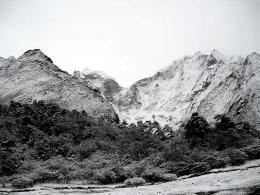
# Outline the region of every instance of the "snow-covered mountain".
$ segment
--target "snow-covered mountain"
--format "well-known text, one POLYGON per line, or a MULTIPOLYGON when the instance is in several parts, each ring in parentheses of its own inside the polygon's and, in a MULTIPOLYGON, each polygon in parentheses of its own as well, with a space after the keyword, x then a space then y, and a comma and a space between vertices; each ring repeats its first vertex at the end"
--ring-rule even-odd
POLYGON ((169 66, 157 72, 154 76, 140 80, 133 84, 130 88, 121 90, 121 92, 115 95, 113 103, 121 119, 125 119, 129 122, 135 122, 139 120, 157 120, 161 125, 168 124, 176 129, 185 120, 191 115, 191 113, 197 111, 211 121, 216 114, 226 113, 238 120, 248 121, 252 124, 259 128, 260 126, 260 55, 256 53, 249 54, 246 59, 234 56, 229 57, 222 54, 218 50, 214 50, 208 55, 198 52, 191 56, 187 56, 175 61, 169 66))
POLYGON ((98 117, 102 116, 112 120, 116 118, 116 114, 111 104, 100 92, 84 81, 63 71, 56 66, 51 59, 38 49, 34 49, 26 52, 17 59, 13 57, 5 59, 0 57, 0 103, 7 103, 12 100, 25 103, 29 103, 35 100, 43 100, 56 103, 62 107, 68 109, 85 110, 90 115, 94 117, 98 117))
POLYGON ((82 79, 91 85, 95 87, 99 90, 111 101, 113 101, 113 97, 119 92, 120 92, 122 88, 113 78, 109 76, 105 73, 101 71, 94 71, 87 68, 82 71, 74 71, 74 76, 82 79))

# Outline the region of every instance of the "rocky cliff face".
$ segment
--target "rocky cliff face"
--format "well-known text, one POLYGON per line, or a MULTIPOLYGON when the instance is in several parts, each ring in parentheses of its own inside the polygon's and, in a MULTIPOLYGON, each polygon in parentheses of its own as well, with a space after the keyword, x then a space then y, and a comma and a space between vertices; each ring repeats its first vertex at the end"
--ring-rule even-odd
POLYGON ((0 57, 0 103, 7 103, 12 100, 25 103, 29 103, 35 100, 43 100, 53 102, 64 108, 68 109, 85 110, 90 115, 94 117, 100 117, 102 116, 112 120, 117 117, 111 104, 102 94, 87 83, 61 70, 55 65, 51 59, 38 49, 33 50, 29 50, 17 59, 12 57, 5 59, 0 57))
POLYGON ((134 84, 129 89, 125 89, 114 96, 114 105, 121 118, 131 122, 135 122, 139 120, 155 120, 163 124, 169 124, 173 127, 176 128, 194 112, 197 111, 211 121, 215 115, 223 113, 228 114, 238 120, 243 120, 248 121, 257 127, 260 127, 260 68, 260 55, 255 53, 250 54, 246 59, 239 57, 227 57, 214 49, 208 56, 199 52, 191 56, 186 56, 174 62, 169 66, 157 72, 154 76, 140 80, 134 84))
POLYGON ((135 83, 129 88, 125 89, 121 88, 115 80, 102 72, 86 70, 82 72, 75 71, 73 76, 61 70, 53 63, 51 59, 39 50, 29 50, 17 59, 10 57, 6 59, 0 57, 0 103, 7 103, 13 100, 28 103, 32 102, 34 99, 54 102, 64 108, 70 109, 85 110, 90 115, 96 117, 104 116, 110 119, 116 119, 114 108, 119 115, 122 121, 124 119, 130 122, 136 122, 139 120, 156 120, 162 125, 168 124, 175 129, 192 114, 191 113, 196 111, 206 117, 208 121, 213 121, 213 117, 218 114, 226 113, 238 121, 247 121, 258 128, 260 128, 260 55, 256 53, 249 54, 244 60, 242 57, 226 56, 214 49, 208 56, 199 52, 191 56, 187 56, 175 61, 169 66, 157 72, 154 76, 140 80, 135 83))
POLYGON ((105 95, 110 101, 113 101, 113 98, 116 94, 120 92, 122 88, 113 78, 107 75, 103 72, 101 71, 93 71, 87 68, 85 70, 81 72, 79 71, 74 71, 74 76, 81 79, 85 81, 96 88, 101 91, 101 93, 105 95))

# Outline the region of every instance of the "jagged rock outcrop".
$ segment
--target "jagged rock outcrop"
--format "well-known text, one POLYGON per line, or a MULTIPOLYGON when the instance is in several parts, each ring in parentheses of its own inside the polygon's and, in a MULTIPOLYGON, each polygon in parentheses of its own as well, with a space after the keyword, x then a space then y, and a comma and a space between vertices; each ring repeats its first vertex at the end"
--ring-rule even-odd
POLYGON ((206 117, 208 121, 212 122, 215 115, 224 113, 229 115, 237 121, 246 121, 260 129, 260 55, 256 53, 249 54, 246 59, 239 57, 228 57, 215 50, 208 55, 198 52, 191 56, 187 56, 175 61, 169 66, 157 72, 154 76, 140 80, 133 84, 130 88, 124 89, 112 78, 102 72, 86 70, 82 72, 75 71, 73 76, 61 70, 55 65, 51 59, 39 50, 36 49, 27 51, 17 59, 10 57, 6 59, 0 57, 0 103, 7 103, 12 100, 27 103, 31 103, 34 99, 54 102, 64 108, 71 109, 84 110, 90 115, 96 117, 104 116, 110 119, 116 119, 116 114, 114 108, 119 115, 122 121, 124 119, 130 122, 136 122, 139 120, 156 120, 162 125, 168 124, 175 129, 195 111, 206 117))
POLYGON ((191 56, 186 56, 174 62, 169 66, 157 72, 154 76, 140 80, 127 89, 123 90, 114 97, 114 105, 121 118, 131 122, 135 122, 139 120, 157 120, 161 125, 168 124, 176 129, 184 121, 190 116, 192 112, 198 111, 201 115, 205 116, 207 120, 212 121, 215 115, 225 113, 240 121, 248 121, 259 129, 260 125, 260 72, 260 59, 259 54, 255 53, 251 54, 245 59, 238 57, 228 57, 215 50, 208 55, 198 52, 191 56))
POLYGON ((26 52, 17 59, 12 57, 5 59, 0 57, 0 103, 7 103, 12 100, 25 103, 30 103, 34 100, 42 100, 56 103, 63 108, 69 109, 84 110, 90 115, 94 117, 104 117, 110 120, 116 119, 116 114, 110 102, 97 90, 84 81, 63 71, 56 66, 51 59, 38 49, 34 49, 26 52))
POLYGON ((81 72, 79 71, 74 71, 74 76, 81 79, 85 81, 99 90, 111 101, 113 101, 113 97, 118 93, 120 92, 122 88, 114 79, 103 72, 101 71, 93 71, 87 68, 81 72))
POLYGON ((234 71, 223 80, 219 84, 216 88, 209 93, 206 98, 202 100, 198 108, 198 111, 210 116, 215 113, 214 110, 217 110, 221 113, 226 113, 238 121, 246 121, 252 124, 258 128, 260 128, 260 55, 256 53, 251 53, 253 54, 248 55, 244 62, 242 67, 234 71))

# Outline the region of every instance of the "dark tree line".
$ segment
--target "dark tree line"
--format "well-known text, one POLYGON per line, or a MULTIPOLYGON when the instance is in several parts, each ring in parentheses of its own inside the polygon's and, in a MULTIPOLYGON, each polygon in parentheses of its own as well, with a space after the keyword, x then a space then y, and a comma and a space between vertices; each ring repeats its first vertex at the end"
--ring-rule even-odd
POLYGON ((73 171, 64 165, 73 162, 78 163, 76 170, 80 170, 76 176, 101 181, 105 183, 117 182, 130 177, 141 176, 148 177, 147 174, 153 173, 158 175, 162 171, 181 175, 205 171, 211 168, 221 167, 229 163, 242 163, 246 159, 260 158, 260 146, 248 146, 259 142, 259 133, 246 122, 236 123, 230 118, 225 115, 219 115, 215 117, 216 121, 214 125, 209 125, 205 118, 197 113, 193 113, 189 120, 178 130, 174 132, 169 126, 161 127, 159 123, 148 121, 144 122, 140 121, 135 124, 127 124, 127 122, 109 121, 103 118, 98 119, 87 115, 85 111, 80 112, 75 110, 70 111, 59 107, 55 104, 35 101, 31 104, 23 104, 16 102, 12 102, 8 105, 0 105, 0 176, 24 175, 34 182, 51 179, 70 178, 73 171), (56 167, 60 172, 55 172, 49 162, 63 161, 64 166, 56 167), (94 154, 99 156, 99 161, 105 164, 99 165, 91 158, 94 154), (46 167, 39 171, 37 165, 46 162, 46 167), (127 172, 129 165, 132 172, 127 172), (32 167, 27 165, 34 161, 32 167), (95 164, 95 172, 91 164, 95 164), (109 164, 107 158, 113 163, 109 164))

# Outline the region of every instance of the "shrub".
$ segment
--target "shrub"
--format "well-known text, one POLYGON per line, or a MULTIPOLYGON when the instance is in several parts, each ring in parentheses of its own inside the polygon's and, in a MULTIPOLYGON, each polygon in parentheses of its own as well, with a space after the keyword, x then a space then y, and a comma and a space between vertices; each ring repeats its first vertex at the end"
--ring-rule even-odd
POLYGON ((0 183, 2 186, 3 187, 4 187, 8 184, 10 183, 12 178, 8 176, 2 176, 4 177, 0 177, 0 183))
POLYGON ((23 188, 32 187, 33 185, 33 181, 32 179, 25 176, 20 176, 16 178, 11 181, 12 186, 16 188, 23 188))
POLYGON ((165 169, 155 168, 149 168, 145 170, 141 175, 145 180, 152 182, 164 181, 164 179, 163 175, 164 175, 166 171, 165 169))
POLYGON ((164 163, 159 167, 167 170, 168 170, 168 172, 176 174, 179 177, 185 175, 187 175, 191 173, 191 169, 190 168, 192 164, 191 164, 187 162, 181 161, 179 162, 168 162, 164 163))
POLYGON ((189 175, 191 172, 190 168, 186 167, 183 167, 183 168, 177 171, 176 174, 178 177, 185 175, 189 175))
POLYGON ((226 163, 227 162, 223 161, 225 160, 217 156, 210 155, 208 156, 203 160, 208 163, 210 163, 208 164, 212 167, 210 168, 220 168, 225 167, 226 163))
POLYGON ((145 181, 143 178, 139 177, 133 177, 135 178, 130 178, 125 180, 124 183, 125 185, 130 186, 137 186, 142 185, 146 182, 145 181))
POLYGON ((165 162, 164 155, 164 153, 155 153, 157 154, 153 154, 149 156, 149 157, 145 159, 146 163, 150 163, 149 164, 154 166, 157 167, 163 163, 165 162))
POLYGON ((17 169, 20 165, 19 159, 17 159, 17 157, 8 152, 0 150, 0 176, 9 176, 13 174, 17 173, 17 169))
POLYGON ((243 149, 243 151, 246 152, 244 153, 248 155, 249 159, 259 159, 260 157, 260 145, 251 145, 253 146, 249 146, 243 149))
POLYGON ((167 161, 183 161, 190 151, 189 146, 187 141, 180 136, 175 136, 177 137, 172 138, 169 142, 165 144, 163 152, 163 158, 167 161))
POLYGON ((228 155, 230 159, 230 164, 233 165, 240 165, 244 163, 245 161, 249 159, 248 156, 249 155, 247 155, 242 151, 238 149, 234 149, 229 151, 228 150, 228 155))
POLYGON ((162 180, 166 182, 170 181, 174 181, 177 180, 177 175, 175 174, 167 173, 162 175, 162 180))
POLYGON ((109 154, 102 152, 99 151, 93 154, 82 162, 82 166, 86 168, 95 169, 101 169, 108 166, 108 165, 113 159, 118 158, 113 154, 109 154))
POLYGON ((70 180, 71 182, 72 176, 68 167, 64 166, 61 166, 58 172, 58 181, 62 183, 68 183, 70 180))
POLYGON ((47 170, 43 168, 36 170, 36 181, 39 182, 53 181, 57 181, 59 177, 59 175, 57 171, 54 172, 54 171, 47 170))
POLYGON ((35 169, 37 165, 37 161, 33 161, 32 160, 28 161, 23 161, 22 164, 18 169, 18 173, 21 174, 26 173, 30 173, 35 169))
POLYGON ((127 178, 134 177, 140 177, 143 172, 144 172, 146 168, 146 164, 142 161, 143 162, 134 162, 124 168, 125 170, 126 176, 127 178))
POLYGON ((207 162, 200 162, 196 163, 191 169, 191 172, 194 173, 200 173, 205 172, 209 170, 210 170, 211 167, 210 166, 207 162))
POLYGON ((105 184, 114 183, 116 180, 116 174, 112 171, 106 168, 105 168, 103 169, 102 169, 95 174, 94 175, 94 179, 101 183, 101 184, 105 184))
POLYGON ((88 141, 83 141, 80 145, 76 146, 75 145, 74 152, 78 154, 79 154, 80 159, 82 159, 82 160, 88 157, 92 154, 97 150, 97 145, 95 141, 91 140, 86 140, 88 141))
POLYGON ((116 166, 112 167, 111 172, 112 170, 115 174, 116 176, 115 180, 116 178, 115 182, 122 182, 129 177, 127 177, 127 173, 126 171, 123 167, 119 165, 114 165, 116 166))
POLYGON ((80 179, 89 180, 93 177, 94 174, 92 170, 87 168, 79 171, 81 172, 78 174, 82 175, 80 177, 82 178, 80 179))

